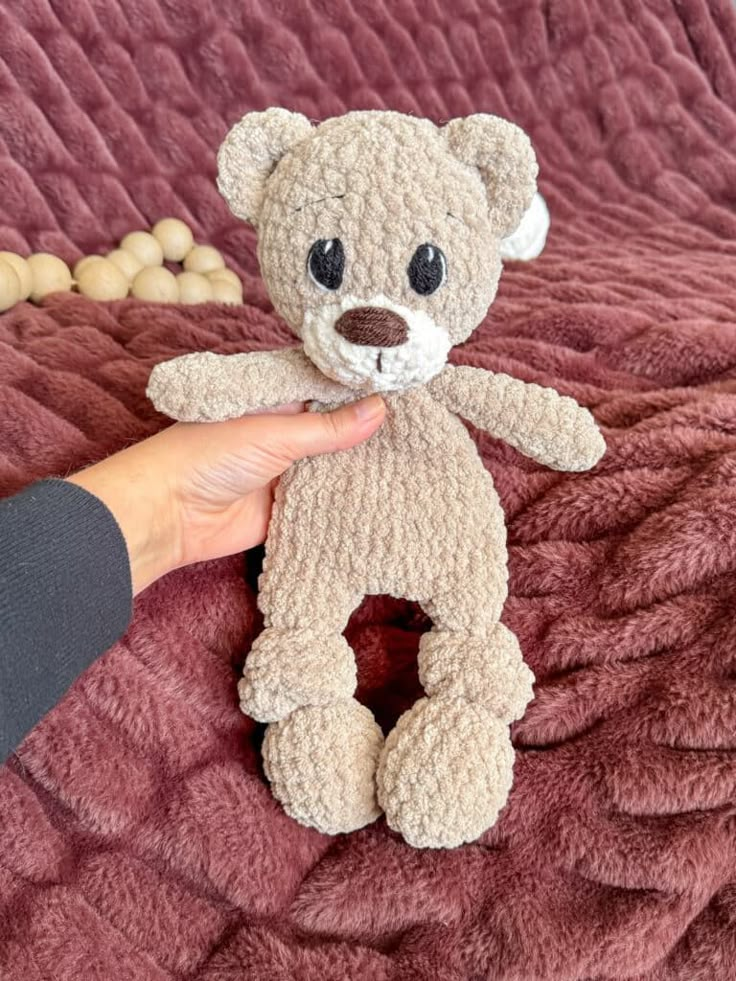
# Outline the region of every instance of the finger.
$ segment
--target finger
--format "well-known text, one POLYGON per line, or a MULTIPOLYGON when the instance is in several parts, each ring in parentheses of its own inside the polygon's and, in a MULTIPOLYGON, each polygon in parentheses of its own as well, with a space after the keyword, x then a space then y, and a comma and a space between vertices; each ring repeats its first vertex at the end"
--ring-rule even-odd
POLYGON ((310 412, 295 416, 283 425, 279 440, 290 459, 297 460, 306 457, 350 448, 365 440, 379 428, 385 418, 385 404, 380 396, 374 395, 368 398, 349 404, 329 413, 310 412))

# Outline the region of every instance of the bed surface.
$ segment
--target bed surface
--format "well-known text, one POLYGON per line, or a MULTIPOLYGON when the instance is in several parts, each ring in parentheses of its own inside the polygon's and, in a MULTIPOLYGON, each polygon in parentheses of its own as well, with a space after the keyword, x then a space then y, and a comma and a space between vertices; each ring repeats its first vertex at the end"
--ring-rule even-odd
MULTIPOLYGON (((353 108, 394 108, 443 120, 475 111, 495 111, 524 125, 537 147, 552 226, 545 254, 530 264, 510 264, 485 325, 452 358, 552 386, 592 407, 609 449, 594 473, 572 476, 545 471, 484 434, 474 433, 508 515, 512 592, 504 614, 538 679, 537 696, 514 731, 518 754, 513 794, 496 827, 475 844, 455 851, 413 851, 380 822, 355 834, 331 839, 293 823, 272 799, 259 766, 260 728, 238 712, 235 680, 259 624, 252 584, 259 560, 252 554, 177 571, 140 596, 128 635, 86 673, 0 772, 0 976, 9 981, 214 981, 439 979, 446 981, 731 981, 736 960, 736 265, 736 18, 729 0, 558 0, 505 5, 488 2, 270 2, 14 0, 0 9, 0 248, 53 251, 72 261, 170 213, 190 221, 200 239, 217 245, 244 278, 244 307, 160 307, 132 300, 106 305, 57 294, 38 309, 25 303, 0 317, 0 494, 45 475, 65 473, 164 426, 143 394, 151 365, 182 352, 263 350, 290 342, 258 280, 253 233, 230 216, 214 185, 214 154, 228 126, 244 112, 278 103, 320 119, 353 108)), ((413 605, 376 597, 357 610, 347 631, 359 662, 360 696, 387 727, 419 694, 415 658, 425 619, 413 605)))

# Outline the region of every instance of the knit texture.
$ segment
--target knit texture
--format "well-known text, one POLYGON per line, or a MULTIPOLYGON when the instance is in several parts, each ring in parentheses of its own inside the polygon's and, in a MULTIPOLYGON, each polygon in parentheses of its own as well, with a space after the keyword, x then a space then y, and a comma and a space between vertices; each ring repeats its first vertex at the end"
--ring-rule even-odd
MULTIPOLYGON (((242 194, 262 202, 258 215, 260 266, 266 283, 277 283, 276 309, 288 318, 302 310, 294 331, 305 338, 305 383, 316 381, 309 399, 329 409, 314 367, 359 395, 366 390, 386 390, 387 421, 370 443, 318 461, 300 461, 280 483, 269 528, 259 602, 267 628, 256 641, 239 689, 242 710, 260 721, 280 722, 264 742, 264 764, 277 797, 292 816, 324 833, 356 831, 385 811, 389 825, 417 847, 454 847, 478 838, 494 823, 511 786, 510 731, 503 725, 484 723, 496 704, 515 705, 518 718, 532 695, 532 676, 514 643, 497 650, 500 617, 507 594, 505 530, 497 496, 463 427, 447 411, 503 438, 535 460, 561 470, 590 470, 606 450, 590 412, 553 390, 478 369, 445 367, 451 343, 469 335, 478 278, 490 281, 487 259, 492 258, 498 275, 501 238, 518 224, 535 191, 536 160, 526 134, 507 121, 483 113, 452 121, 444 128, 392 112, 347 113, 304 134, 291 113, 276 109, 249 114, 232 128, 219 155, 220 187, 240 215, 242 194), (346 671, 343 630, 352 611, 368 593, 415 600, 431 618, 442 642, 424 647, 426 670, 445 674, 434 702, 417 706, 401 719, 378 756, 375 737, 364 739, 365 713, 349 702, 355 687, 342 683, 346 671), (340 184, 344 191, 293 208, 294 195, 313 196, 315 187, 340 184), (473 230, 449 210, 465 199, 473 230), (314 256, 338 258, 339 276, 316 262, 314 256), (372 211, 378 199, 391 203, 388 217, 372 211), (310 768, 293 764, 294 745, 300 758, 319 761, 310 768), (351 749, 343 755, 324 751, 344 740, 351 749), (316 226, 340 237, 311 240, 316 226), (270 170, 263 168, 264 148, 276 158, 270 170), (353 305, 343 312, 330 295, 353 305), (463 706, 476 723, 460 722, 463 706), (364 305, 350 293, 362 289, 364 305)), ((230 378, 221 358, 194 354, 156 367, 148 395, 160 411, 171 402, 182 403, 180 418, 227 419, 243 393, 240 378, 250 369, 241 354, 230 378)), ((261 372, 274 405, 291 400, 299 360, 295 351, 279 387, 284 355, 252 355, 253 395, 262 404, 256 376, 261 372)))
MULTIPOLYGON (((191 219, 201 240, 214 242, 244 277, 245 307, 169 308, 128 300, 108 307, 72 296, 19 307, 0 318, 0 488, 9 494, 37 476, 66 472, 163 426, 144 396, 152 365, 190 351, 265 351, 294 340, 267 306, 249 228, 230 215, 215 186, 214 148, 243 113, 281 103, 318 120, 350 108, 389 107, 443 120, 480 110, 512 118, 529 132, 540 160, 540 184, 554 220, 541 258, 505 271, 491 316, 453 360, 553 387, 595 410, 609 449, 593 475, 545 471, 486 434, 472 434, 496 487, 508 523, 510 581, 505 616, 537 678, 535 701, 515 728, 514 789, 496 826, 478 845, 447 852, 417 852, 379 822, 337 841, 296 824, 274 801, 259 766, 260 728, 237 710, 236 686, 246 651, 261 628, 252 589, 258 558, 233 559, 176 572, 139 598, 128 637, 92 668, 0 774, 0 976, 15 981, 101 979, 239 981, 249 978, 553 981, 731 981, 736 952, 734 629, 736 393, 735 35, 731 0, 432 5, 413 3, 139 4, 23 1, 2 7, 2 242, 14 248, 52 248, 71 260, 167 213, 191 219)), ((387 731, 418 698, 417 645, 429 623, 414 605, 376 597, 357 610, 346 631, 358 660, 358 696, 387 731)))
POLYGON ((38 482, 17 495, 0 502, 0 748, 0 760, 4 760, 43 715, 52 708, 91 661, 120 637, 131 617, 132 591, 129 561, 125 540, 112 514, 94 495, 62 479, 38 482))
MULTIPOLYGON (((356 831, 385 811, 390 825, 418 847, 453 847, 476 838, 494 822, 510 788, 512 759, 509 730, 496 724, 484 728, 478 703, 508 722, 520 717, 532 694, 533 677, 499 623, 507 595, 507 555, 504 519, 495 490, 457 413, 555 469, 582 470, 595 466, 606 447, 589 412, 553 390, 473 368, 447 368, 426 389, 416 387, 386 396, 386 422, 368 442, 350 450, 299 462, 280 480, 268 534, 259 601, 266 625, 250 652, 239 688, 242 710, 261 722, 284 722, 264 744, 264 761, 276 794, 289 814, 323 832, 356 831), (434 624, 423 650, 423 672, 432 680, 428 693, 453 694, 443 725, 441 704, 417 710, 387 743, 379 768, 374 740, 362 740, 365 721, 361 712, 302 712, 304 708, 350 699, 356 687, 352 658, 341 635, 354 609, 367 593, 417 601, 434 624), (307 770, 285 757, 280 740, 299 732, 300 757, 320 760, 307 770), (363 755, 324 751, 343 742, 363 748, 363 755), (463 703, 477 724, 457 724, 463 703), (297 729, 284 723, 294 711, 300 719, 297 729), (431 766, 420 749, 431 745, 431 766)), ((248 358, 237 354, 235 381, 227 376, 227 358, 194 354, 157 367, 149 393, 158 408, 185 395, 182 418, 197 418, 192 409, 205 405, 205 418, 229 418, 234 400, 242 397, 241 375, 248 372, 248 358), (176 396, 167 399, 169 371, 176 396)), ((290 400, 298 352, 293 353, 279 389, 277 372, 284 367, 284 356, 252 355, 254 396, 261 400, 256 378, 262 372, 276 404, 290 400)))
POLYGON ((365 299, 380 291, 396 302, 427 313, 448 330, 455 344, 466 338, 480 322, 494 296, 501 269, 499 243, 508 226, 517 224, 534 193, 537 164, 527 136, 518 126, 489 114, 454 120, 446 127, 396 112, 358 111, 329 119, 307 130, 283 109, 273 108, 261 113, 249 113, 232 127, 218 156, 218 183, 237 215, 243 214, 240 201, 244 195, 261 201, 254 223, 258 226, 258 257, 263 278, 274 306, 299 336, 306 338, 310 314, 331 301, 331 292, 320 291, 305 273, 306 260, 315 241, 338 238, 347 251, 341 293, 365 299), (448 257, 448 288, 428 297, 413 291, 406 273, 416 248, 425 243, 429 231, 448 257), (483 134, 489 147, 489 160, 478 161, 476 144, 483 134), (275 149, 269 169, 260 166, 264 144, 275 149), (498 177, 503 173, 509 196, 492 194, 498 177), (496 207, 489 207, 487 193, 499 199, 496 207), (282 139, 273 135, 282 128, 282 139))

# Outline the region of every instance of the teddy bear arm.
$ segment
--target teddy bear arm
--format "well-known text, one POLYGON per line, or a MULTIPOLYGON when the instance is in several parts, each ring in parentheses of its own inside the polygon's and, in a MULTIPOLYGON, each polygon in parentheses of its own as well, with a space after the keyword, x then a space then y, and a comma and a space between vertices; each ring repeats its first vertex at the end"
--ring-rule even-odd
POLYGON ((343 401, 349 396, 344 387, 326 377, 309 361, 301 348, 276 351, 229 355, 201 352, 182 356, 155 366, 149 380, 147 395, 158 411, 176 420, 200 422, 222 421, 290 402, 314 400, 343 401))
POLYGON ((555 390, 519 380, 502 373, 495 373, 469 366, 448 366, 430 385, 431 392, 453 412, 494 436, 507 442, 525 455, 550 468, 563 471, 582 471, 594 467, 605 451, 605 443, 590 412, 569 397, 560 395, 555 390))

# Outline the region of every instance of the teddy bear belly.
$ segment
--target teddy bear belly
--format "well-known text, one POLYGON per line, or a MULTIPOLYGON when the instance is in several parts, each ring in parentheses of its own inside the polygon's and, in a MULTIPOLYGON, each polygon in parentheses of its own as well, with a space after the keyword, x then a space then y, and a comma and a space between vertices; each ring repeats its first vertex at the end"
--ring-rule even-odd
POLYGON ((343 453, 305 460, 292 467, 279 486, 267 547, 269 563, 297 565, 303 581, 332 577, 344 579, 361 594, 387 593, 413 599, 426 599, 449 582, 497 578, 499 565, 506 564, 506 537, 503 517, 495 488, 466 432, 467 446, 459 445, 388 445, 385 436, 343 453))

